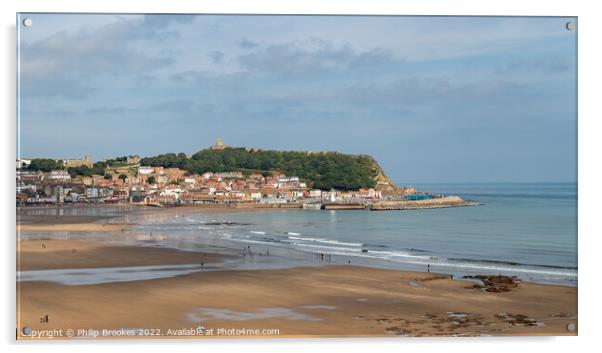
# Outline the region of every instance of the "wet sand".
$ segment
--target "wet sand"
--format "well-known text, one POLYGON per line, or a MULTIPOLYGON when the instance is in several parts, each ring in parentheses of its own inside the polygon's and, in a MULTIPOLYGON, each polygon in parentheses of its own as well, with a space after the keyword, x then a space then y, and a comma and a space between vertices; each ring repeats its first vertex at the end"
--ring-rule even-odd
MULTIPOLYGON (((37 330, 63 329, 61 337, 55 332, 46 332, 45 337, 67 338, 66 330, 71 329, 76 337, 109 329, 150 329, 146 331, 114 331, 103 338, 124 338, 120 334, 127 333, 130 338, 170 338, 279 337, 479 336, 484 335, 575 335, 576 331, 566 330, 569 323, 577 325, 577 287, 522 283, 508 292, 487 292, 474 287, 471 282, 452 280, 443 275, 378 269, 352 266, 323 266, 270 270, 247 270, 201 271, 174 277, 122 282, 82 285, 67 285, 46 281, 19 282, 17 286, 18 337, 28 339, 20 333, 24 326, 37 330), (204 327, 203 336, 195 335, 198 325, 204 327), (233 331, 228 329, 259 329, 251 332, 233 331), (39 322, 43 315, 48 315, 48 322, 39 322)), ((168 264, 218 263, 222 258, 217 255, 80 240, 30 240, 19 242, 18 267, 21 271, 72 268, 81 269, 168 264)))
POLYGON ((17 271, 23 271, 57 269, 90 268, 136 266, 167 265, 187 264, 214 263, 221 260, 226 256, 217 254, 182 251, 174 249, 124 245, 81 240, 28 240, 19 242, 20 248, 17 258, 17 271))
POLYGON ((17 220, 16 229, 18 233, 23 232, 124 232, 127 228, 129 224, 117 223, 109 223, 108 221, 113 216, 99 215, 92 216, 80 215, 33 215, 17 213, 17 220))
POLYGON ((22 232, 106 232, 122 232, 127 229, 127 225, 117 224, 93 223, 75 223, 73 224, 23 224, 17 225, 17 231, 22 232))

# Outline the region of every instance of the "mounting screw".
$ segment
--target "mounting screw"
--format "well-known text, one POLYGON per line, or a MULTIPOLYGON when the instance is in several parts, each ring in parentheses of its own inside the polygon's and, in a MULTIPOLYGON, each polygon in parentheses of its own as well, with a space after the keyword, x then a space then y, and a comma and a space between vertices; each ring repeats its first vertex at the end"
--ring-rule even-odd
POLYGON ((575 22, 571 21, 570 21, 565 24, 565 28, 570 31, 575 29, 576 27, 576 26, 575 22))
POLYGON ((569 323, 568 325, 567 323, 566 329, 570 332, 574 332, 576 329, 576 325, 573 323, 569 323))
POLYGON ((23 19, 22 24, 23 22, 23 26, 28 27, 32 26, 33 22, 32 19, 28 18, 24 18, 26 19, 23 19))
POLYGON ((31 328, 26 326, 27 327, 23 327, 22 331, 23 335, 28 336, 30 336, 32 334, 32 330, 31 328))

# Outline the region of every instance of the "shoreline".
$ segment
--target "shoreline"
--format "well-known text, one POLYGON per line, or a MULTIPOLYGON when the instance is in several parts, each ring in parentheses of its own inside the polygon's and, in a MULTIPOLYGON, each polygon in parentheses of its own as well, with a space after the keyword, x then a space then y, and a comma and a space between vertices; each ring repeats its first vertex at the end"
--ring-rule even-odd
MULTIPOLYGON (((129 223, 107 222, 113 219, 117 219, 126 215, 139 215, 146 216, 155 214, 166 215, 175 213, 183 216, 189 213, 205 212, 209 214, 222 214, 271 211, 276 212, 288 211, 290 209, 216 208, 176 207, 160 208, 134 209, 124 214, 116 215, 62 215, 57 217, 45 215, 28 215, 23 217, 28 219, 28 223, 17 223, 17 236, 21 233, 34 233, 31 239, 17 239, 17 249, 22 241, 47 241, 65 238, 53 238, 52 234, 71 233, 75 236, 75 241, 105 242, 111 245, 133 246, 140 248, 159 248, 148 244, 136 243, 140 241, 153 241, 153 237, 157 240, 163 239, 163 233, 152 234, 132 232, 131 227, 138 223, 129 223), (81 239, 81 235, 89 232, 98 234, 97 238, 81 239), (50 237, 43 237, 44 233, 48 233, 50 237)), ((354 265, 370 268, 404 271, 426 272, 421 269, 410 266, 410 268, 396 268, 377 263, 372 263, 364 261, 353 261, 354 265)), ((518 274, 521 281, 528 283, 574 287, 578 286, 572 284, 544 281, 536 281, 523 278, 518 274)), ((459 274, 473 276, 489 276, 494 274, 475 271, 470 271, 459 274)), ((164 247, 175 251, 194 252, 187 249, 173 247, 164 247)), ((231 248, 227 252, 238 256, 240 253, 231 248)), ((296 264, 294 265, 286 265, 283 267, 305 266, 305 264, 296 264)), ((454 280, 462 280, 461 276, 454 276, 454 280)), ((330 263, 317 263, 321 265, 327 265, 330 263)), ((436 263, 430 265, 437 267, 436 263)), ((442 271, 440 267, 435 270, 442 271)))

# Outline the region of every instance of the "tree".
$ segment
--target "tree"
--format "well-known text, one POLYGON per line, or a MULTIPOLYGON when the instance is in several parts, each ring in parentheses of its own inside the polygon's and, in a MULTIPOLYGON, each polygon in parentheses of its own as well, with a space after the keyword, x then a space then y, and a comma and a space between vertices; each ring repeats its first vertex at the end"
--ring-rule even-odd
POLYGON ((121 174, 117 177, 120 179, 125 182, 125 180, 129 177, 125 174, 121 174))
POLYGON ((147 183, 150 184, 154 184, 156 182, 156 178, 153 176, 149 176, 147 179, 147 183))
POLYGON ((58 161, 51 159, 32 159, 31 162, 27 168, 27 170, 36 171, 49 172, 53 170, 60 170, 64 169, 62 161, 58 161))
POLYGON ((72 178, 73 177, 80 176, 88 177, 92 175, 92 171, 89 167, 85 166, 79 166, 77 167, 70 167, 69 166, 68 171, 72 178))
POLYGON ((113 175, 110 173, 105 173, 104 175, 104 179, 109 180, 111 180, 113 175))
POLYGON ((94 163, 92 168, 91 171, 93 175, 104 175, 105 173, 106 164, 102 162, 97 162, 95 163, 94 163))

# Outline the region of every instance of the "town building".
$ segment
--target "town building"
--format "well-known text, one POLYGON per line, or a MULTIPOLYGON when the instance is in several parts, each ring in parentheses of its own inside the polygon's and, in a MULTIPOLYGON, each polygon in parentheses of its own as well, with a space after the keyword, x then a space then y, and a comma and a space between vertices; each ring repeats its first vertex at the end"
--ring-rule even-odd
POLYGON ((62 161, 64 167, 67 168, 77 167, 84 166, 91 168, 93 167, 93 163, 92 158, 90 155, 86 155, 83 159, 69 159, 57 160, 58 163, 58 161, 62 161))

